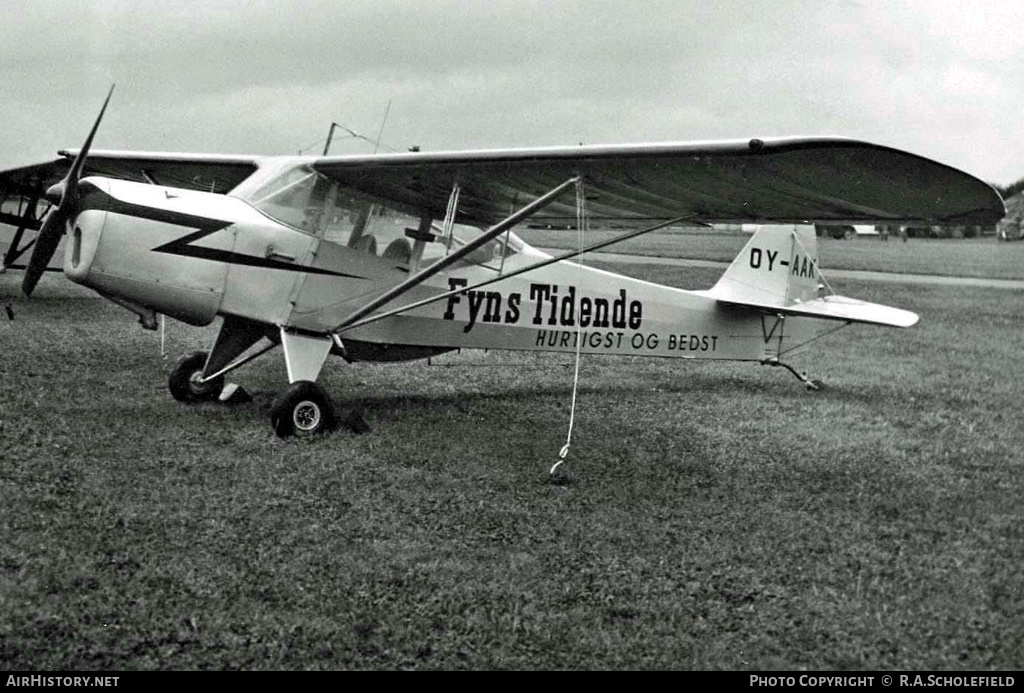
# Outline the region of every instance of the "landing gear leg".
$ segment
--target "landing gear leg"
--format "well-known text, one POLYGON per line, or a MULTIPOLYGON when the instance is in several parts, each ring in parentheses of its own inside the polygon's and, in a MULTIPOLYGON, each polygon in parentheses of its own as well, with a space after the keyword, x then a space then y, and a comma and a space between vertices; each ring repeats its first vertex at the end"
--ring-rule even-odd
POLYGON ((323 364, 334 343, 327 335, 306 334, 281 328, 280 333, 290 385, 275 398, 271 410, 271 424, 276 434, 283 438, 293 436, 306 437, 329 431, 334 427, 336 419, 333 405, 326 391, 315 383, 323 364))
POLYGON ((766 365, 774 367, 783 367, 788 370, 791 374, 803 383, 808 390, 819 391, 823 389, 823 381, 811 379, 806 372, 801 373, 796 370, 789 364, 782 362, 777 358, 770 358, 762 361, 762 365, 766 365))

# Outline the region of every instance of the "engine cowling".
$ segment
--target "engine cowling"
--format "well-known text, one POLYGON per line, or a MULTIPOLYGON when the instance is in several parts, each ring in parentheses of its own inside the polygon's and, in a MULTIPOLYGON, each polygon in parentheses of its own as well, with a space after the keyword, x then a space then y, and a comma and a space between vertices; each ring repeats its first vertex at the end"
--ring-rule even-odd
POLYGON ((227 272, 227 264, 184 254, 160 251, 160 247, 182 242, 205 225, 210 232, 201 239, 202 252, 231 251, 235 234, 227 229, 232 223, 190 213, 195 209, 209 210, 210 205, 227 199, 222 196, 101 178, 86 178, 81 181, 82 199, 79 212, 69 230, 70 237, 65 249, 64 272, 70 280, 89 287, 110 298, 142 306, 194 325, 208 325, 216 316, 223 296, 227 272), (181 199, 195 196, 217 199, 181 199))

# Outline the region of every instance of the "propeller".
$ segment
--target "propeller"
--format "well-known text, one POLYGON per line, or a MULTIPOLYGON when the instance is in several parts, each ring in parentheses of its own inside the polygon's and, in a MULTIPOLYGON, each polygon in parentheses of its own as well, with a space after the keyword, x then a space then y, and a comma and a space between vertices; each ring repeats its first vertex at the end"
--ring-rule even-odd
POLYGON ((96 120, 82 148, 77 155, 64 179, 50 187, 46 192, 44 197, 55 205, 46 218, 37 235, 34 247, 23 278, 22 291, 26 296, 30 296, 53 256, 69 221, 75 217, 78 209, 78 185, 87 155, 114 89, 112 85, 96 120))

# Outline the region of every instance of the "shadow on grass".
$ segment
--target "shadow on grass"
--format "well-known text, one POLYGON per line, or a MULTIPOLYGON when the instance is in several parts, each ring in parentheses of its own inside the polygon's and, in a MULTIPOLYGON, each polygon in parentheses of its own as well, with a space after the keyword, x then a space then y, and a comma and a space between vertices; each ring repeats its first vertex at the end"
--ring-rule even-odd
MULTIPOLYGON (((778 381, 772 382, 734 375, 724 376, 709 374, 688 375, 680 378, 650 380, 632 385, 600 383, 579 385, 578 394, 611 397, 642 397, 653 393, 659 395, 721 395, 729 397, 751 395, 776 397, 780 400, 799 402, 856 402, 879 406, 899 406, 903 399, 899 392, 883 386, 830 386, 827 382, 821 391, 808 391, 801 383, 781 372, 778 381)), ((572 386, 568 382, 534 387, 502 387, 490 392, 471 391, 437 394, 420 393, 377 395, 364 395, 348 400, 338 399, 339 406, 360 407, 376 411, 390 410, 396 407, 428 411, 435 415, 438 405, 460 409, 479 402, 512 402, 525 406, 552 399, 569 399, 572 395, 572 386)), ((589 378, 592 381, 599 379, 600 375, 589 378)))
MULTIPOLYGON (((814 409, 828 405, 855 404, 880 409, 893 409, 905 406, 903 393, 883 385, 827 386, 822 391, 810 392, 794 379, 780 372, 777 378, 692 372, 680 377, 637 378, 636 384, 601 382, 602 374, 589 377, 590 384, 582 384, 577 392, 582 407, 589 407, 597 400, 611 406, 657 399, 684 412, 710 397, 771 399, 785 405, 814 409)), ((373 429, 378 430, 397 419, 410 426, 435 425, 440 415, 451 417, 472 413, 474 425, 507 431, 509 407, 528 414, 543 409, 567 407, 572 397, 572 385, 567 380, 563 382, 545 384, 538 387, 523 385, 499 386, 489 391, 478 390, 487 383, 465 383, 463 389, 445 392, 425 392, 406 385, 401 391, 373 392, 373 383, 350 389, 351 396, 338 395, 336 383, 328 384, 341 420, 354 412, 365 416, 373 429)), ((151 402, 141 406, 137 399, 114 400, 95 414, 97 425, 107 422, 130 422, 156 436, 180 431, 182 425, 196 427, 195 434, 209 433, 210 428, 265 426, 276 391, 259 387, 267 385, 265 378, 258 378, 258 386, 245 386, 253 398, 253 402, 231 405, 212 403, 186 404, 173 402, 162 385, 141 394, 151 402)), ((918 397, 917 406, 929 406, 918 397)), ((397 374, 392 382, 400 382, 402 374, 397 374)))

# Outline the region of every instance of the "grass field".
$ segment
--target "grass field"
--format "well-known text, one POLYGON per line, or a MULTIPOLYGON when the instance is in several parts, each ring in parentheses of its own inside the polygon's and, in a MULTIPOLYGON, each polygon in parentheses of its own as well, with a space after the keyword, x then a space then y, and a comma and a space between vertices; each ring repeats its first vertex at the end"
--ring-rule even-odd
MULTIPOLYGON (((343 406, 360 410, 374 432, 360 436, 344 431, 310 442, 277 440, 268 427, 269 402, 285 381, 283 361, 275 352, 236 374, 256 401, 235 407, 180 405, 165 390, 158 334, 141 331, 130 314, 52 275, 45 278, 31 304, 20 299, 18 273, 0 276, 0 302, 13 304, 14 321, 0 314, 0 669, 296 668, 439 668, 1020 669, 1024 664, 1024 429, 1019 425, 1024 377, 1020 362, 1024 302, 1019 292, 836 282, 843 293, 919 311, 923 321, 910 331, 850 327, 795 361, 829 386, 812 394, 779 368, 585 356, 576 429, 566 474, 553 481, 546 474, 565 438, 573 371, 566 356, 465 352, 422 363, 384 366, 332 364, 321 381, 343 406)), ((685 287, 710 286, 717 271, 618 265, 620 271, 685 287)), ((207 346, 214 332, 170 325, 167 346, 174 354, 207 346)))
MULTIPOLYGON (((910 239, 905 243, 894 237, 885 243, 874 237, 859 237, 851 240, 819 239, 820 265, 826 269, 846 269, 916 274, 927 274, 1005 279, 1024 279, 1024 243, 999 243, 992 237, 977 239, 910 239)), ((611 247, 607 251, 612 252, 730 262, 749 239, 750 235, 688 230, 671 230, 649 234, 611 247)), ((579 247, 575 231, 524 229, 518 232, 527 242, 540 247, 574 249, 579 247)), ((623 232, 619 231, 592 231, 587 244, 611 238, 623 232)))

